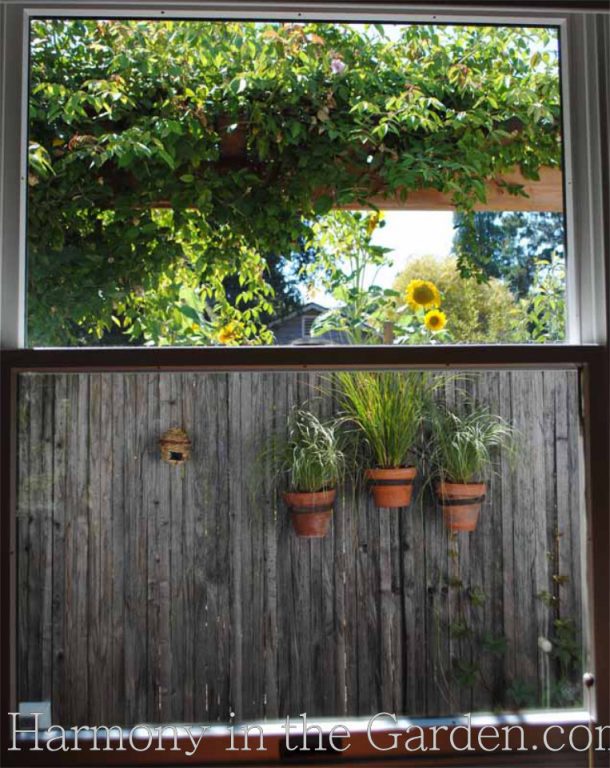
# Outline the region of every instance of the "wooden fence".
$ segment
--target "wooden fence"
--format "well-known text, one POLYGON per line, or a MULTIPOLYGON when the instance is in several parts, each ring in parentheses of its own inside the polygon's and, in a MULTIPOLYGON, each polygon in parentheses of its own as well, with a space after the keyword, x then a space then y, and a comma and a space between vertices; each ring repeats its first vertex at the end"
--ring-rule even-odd
POLYGON ((330 536, 320 541, 297 540, 260 451, 272 433, 284 430, 290 406, 314 398, 312 407, 329 414, 333 402, 320 394, 319 375, 290 373, 168 374, 29 374, 20 376, 18 439, 18 700, 51 700, 55 724, 228 721, 230 715, 258 720, 297 715, 368 715, 381 711, 433 716, 522 703, 543 705, 568 692, 579 671, 576 656, 568 667, 539 649, 539 637, 555 639, 558 618, 581 644, 581 485, 577 373, 520 371, 471 374, 468 380, 446 383, 446 397, 451 401, 457 388, 468 388, 478 400, 511 420, 521 433, 521 459, 513 469, 505 460, 491 487, 476 533, 449 537, 428 491, 408 510, 375 510, 365 491, 348 487, 338 498, 330 536), (179 468, 160 461, 158 439, 171 426, 184 426, 194 442, 190 461, 179 468))

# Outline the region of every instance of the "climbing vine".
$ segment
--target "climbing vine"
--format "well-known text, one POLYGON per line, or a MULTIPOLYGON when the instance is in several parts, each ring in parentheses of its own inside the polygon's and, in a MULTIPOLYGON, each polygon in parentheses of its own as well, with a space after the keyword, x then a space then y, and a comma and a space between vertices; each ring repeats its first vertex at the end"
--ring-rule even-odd
MULTIPOLYGON (((549 31, 535 28, 410 25, 390 32, 379 25, 71 20, 34 20, 31 49, 28 233, 30 342, 36 344, 83 344, 133 341, 157 344, 196 343, 267 343, 272 337, 264 322, 273 314, 275 297, 268 256, 289 254, 311 238, 311 226, 334 206, 366 201, 381 191, 404 196, 424 186, 450 195, 458 210, 469 211, 476 201, 485 201, 485 183, 518 166, 526 178, 536 178, 540 166, 560 164, 558 69, 549 31)), ((508 185, 512 194, 523 193, 519 185, 508 185)))

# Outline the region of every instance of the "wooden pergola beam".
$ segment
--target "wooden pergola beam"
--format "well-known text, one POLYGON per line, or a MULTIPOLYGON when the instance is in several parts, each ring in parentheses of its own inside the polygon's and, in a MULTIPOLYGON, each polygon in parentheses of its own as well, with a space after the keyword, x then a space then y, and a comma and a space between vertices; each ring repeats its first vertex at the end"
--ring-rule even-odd
MULTIPOLYGON (((474 206, 476 211, 513 211, 562 212, 564 208, 562 170, 557 168, 545 167, 540 169, 538 182, 527 179, 518 171, 504 175, 496 180, 487 181, 487 200, 486 204, 478 203, 474 206), (501 181, 522 185, 527 197, 510 194, 502 184, 501 181)), ((428 211, 451 211, 456 210, 449 196, 433 189, 410 190, 405 200, 401 199, 399 195, 387 196, 382 191, 368 199, 371 204, 383 210, 428 211)), ((351 203, 340 207, 349 210, 362 209, 362 204, 351 203)))
MULTIPOLYGON (((488 181, 486 185, 487 202, 474 204, 474 211, 503 211, 564 212, 563 179, 561 168, 542 167, 539 172, 539 180, 535 181, 524 178, 520 171, 505 174, 497 179, 488 181), (510 194, 502 182, 522 185, 526 196, 510 194)), ((405 199, 401 199, 400 194, 386 195, 380 185, 379 190, 366 198, 369 204, 381 210, 398 211, 455 211, 455 206, 448 195, 430 188, 409 191, 405 199)), ((346 210, 360 210, 364 207, 361 201, 334 206, 346 210)), ((149 206, 155 208, 172 208, 171 203, 166 200, 159 200, 149 206)), ((317 194, 334 196, 333 187, 327 187, 319 190, 317 194)))

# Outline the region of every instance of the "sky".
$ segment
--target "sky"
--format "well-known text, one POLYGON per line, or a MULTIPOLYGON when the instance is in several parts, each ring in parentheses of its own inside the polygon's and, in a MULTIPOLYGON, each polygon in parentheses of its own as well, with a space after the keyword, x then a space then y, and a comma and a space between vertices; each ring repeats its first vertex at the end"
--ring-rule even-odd
POLYGON ((401 271, 410 259, 428 255, 441 259, 450 255, 453 237, 453 213, 445 211, 389 211, 385 213, 385 226, 376 230, 373 237, 374 244, 394 249, 390 256, 394 262, 392 268, 385 268, 378 273, 376 282, 384 287, 391 287, 396 274, 401 271))

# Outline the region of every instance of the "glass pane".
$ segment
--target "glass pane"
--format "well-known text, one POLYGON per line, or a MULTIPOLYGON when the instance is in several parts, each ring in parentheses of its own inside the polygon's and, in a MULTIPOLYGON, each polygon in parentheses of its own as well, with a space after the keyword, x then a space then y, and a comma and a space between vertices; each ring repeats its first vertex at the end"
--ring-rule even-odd
POLYGON ((28 342, 30 346, 108 345, 399 344, 556 342, 565 340, 565 239, 562 182, 558 28, 454 25, 39 19, 30 24, 30 65, 28 211, 28 342))
POLYGON ((50 701, 53 723, 61 725, 172 722, 267 721, 299 716, 368 717, 383 711, 413 716, 582 706, 581 676, 585 657, 581 560, 583 483, 577 372, 556 370, 473 373, 448 376, 395 373, 345 375, 281 373, 22 374, 19 378, 18 473, 18 701, 50 701), (380 409, 367 420, 348 409, 360 400, 379 393, 380 409), (403 398, 403 409, 384 440, 375 440, 375 429, 403 398), (367 429, 368 451, 358 424, 367 429), (479 445, 490 448, 490 464, 479 445))

